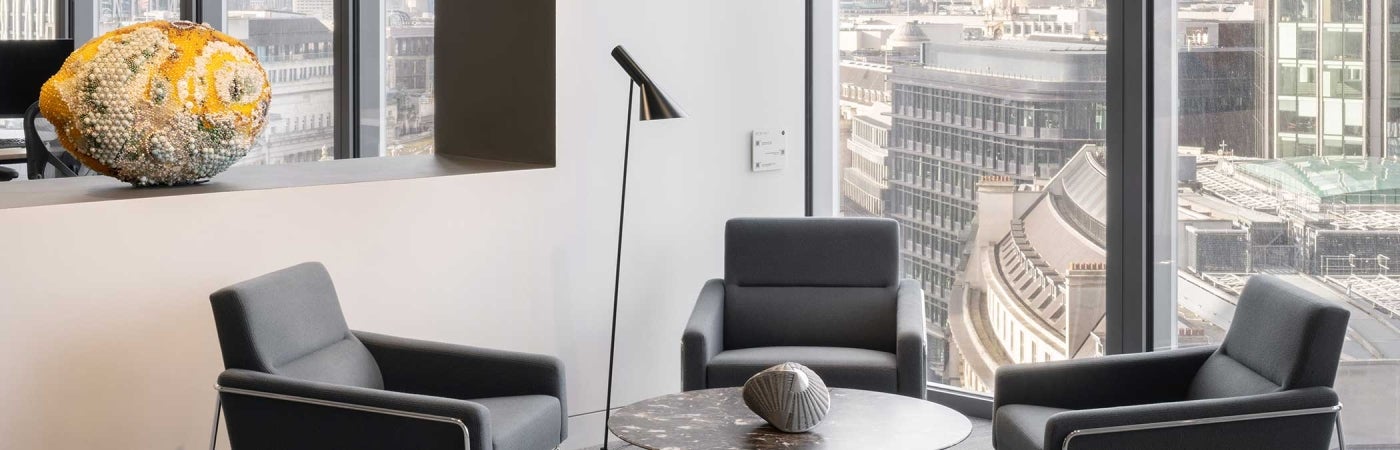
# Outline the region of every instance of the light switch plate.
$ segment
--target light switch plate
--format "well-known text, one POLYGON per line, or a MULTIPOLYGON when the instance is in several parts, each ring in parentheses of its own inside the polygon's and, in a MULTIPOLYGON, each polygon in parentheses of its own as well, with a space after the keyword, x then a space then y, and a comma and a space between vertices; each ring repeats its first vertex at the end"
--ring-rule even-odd
POLYGON ((755 130, 752 134, 752 160, 751 171, 758 172, 782 170, 786 167, 787 153, 787 139, 785 130, 755 130))

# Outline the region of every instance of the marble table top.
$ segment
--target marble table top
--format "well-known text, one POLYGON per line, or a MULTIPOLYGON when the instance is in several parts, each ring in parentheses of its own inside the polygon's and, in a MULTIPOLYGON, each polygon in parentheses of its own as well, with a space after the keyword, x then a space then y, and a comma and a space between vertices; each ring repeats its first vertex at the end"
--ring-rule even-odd
POLYGON ((968 436, 972 428, 969 418, 946 407, 931 402, 890 394, 859 390, 832 388, 832 410, 822 423, 808 433, 789 434, 773 428, 744 405, 740 388, 722 388, 678 393, 646 400, 621 408, 613 414, 608 424, 609 430, 628 443, 651 450, 830 449, 943 449, 956 445, 968 436))

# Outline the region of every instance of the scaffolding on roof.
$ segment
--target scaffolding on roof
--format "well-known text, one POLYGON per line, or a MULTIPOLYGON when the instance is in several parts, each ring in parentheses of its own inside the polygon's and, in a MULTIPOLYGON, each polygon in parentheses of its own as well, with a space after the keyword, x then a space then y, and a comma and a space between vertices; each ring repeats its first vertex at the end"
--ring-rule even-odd
POLYGON ((1213 168, 1202 168, 1197 171, 1197 178, 1203 189, 1225 200, 1243 207, 1260 211, 1277 211, 1282 203, 1276 196, 1263 192, 1230 176, 1223 174, 1213 168))
POLYGON ((1241 293, 1251 274, 1225 273, 1202 273, 1201 277, 1215 287, 1237 296, 1241 293))
POLYGON ((1327 276, 1326 280, 1346 289, 1348 295, 1364 300, 1374 305, 1379 309, 1395 317, 1400 317, 1400 281, 1393 277, 1384 275, 1365 276, 1355 275, 1345 276, 1327 276))
POLYGON ((1346 230, 1400 230, 1400 211, 1384 210, 1342 210, 1329 214, 1333 220, 1333 224, 1337 229, 1346 230))

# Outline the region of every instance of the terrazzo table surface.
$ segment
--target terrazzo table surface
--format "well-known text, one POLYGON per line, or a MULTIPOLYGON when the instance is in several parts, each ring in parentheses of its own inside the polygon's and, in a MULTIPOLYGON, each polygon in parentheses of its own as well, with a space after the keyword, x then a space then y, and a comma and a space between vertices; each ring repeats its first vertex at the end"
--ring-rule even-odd
POLYGON ((638 447, 655 450, 826 449, 944 449, 956 445, 969 435, 973 426, 967 417, 942 405, 897 395, 850 389, 832 389, 831 413, 815 428, 807 433, 786 434, 769 425, 744 405, 740 388, 723 388, 678 393, 646 400, 621 408, 609 420, 608 429, 625 441, 638 447))

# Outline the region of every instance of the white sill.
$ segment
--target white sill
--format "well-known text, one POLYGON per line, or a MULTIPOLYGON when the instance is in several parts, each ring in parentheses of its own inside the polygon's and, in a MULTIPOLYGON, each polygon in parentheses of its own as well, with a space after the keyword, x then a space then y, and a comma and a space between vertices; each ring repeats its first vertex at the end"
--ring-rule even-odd
POLYGON ((20 208, 67 204, 173 196, 370 182, 548 168, 552 166, 441 155, 417 155, 411 156, 367 158, 290 164, 235 167, 202 184, 187 186, 137 188, 107 176, 92 176, 37 180, 16 180, 0 183, 0 209, 20 208))

